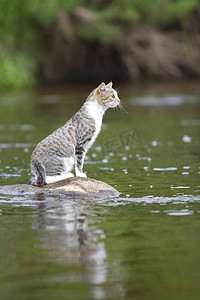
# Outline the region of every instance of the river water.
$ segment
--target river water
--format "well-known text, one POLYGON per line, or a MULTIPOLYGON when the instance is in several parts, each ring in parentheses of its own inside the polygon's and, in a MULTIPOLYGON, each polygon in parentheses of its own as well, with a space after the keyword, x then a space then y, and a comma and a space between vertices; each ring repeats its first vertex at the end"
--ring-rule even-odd
MULTIPOLYGON (((145 85, 120 85, 120 96, 127 111, 108 110, 105 115, 102 130, 97 140, 86 156, 85 167, 88 177, 105 181, 121 192, 119 198, 99 200, 67 200, 54 197, 36 196, 10 196, 0 195, 0 283, 1 299, 12 300, 75 299, 79 300, 92 299, 153 299, 188 300, 200 298, 200 132, 200 86, 198 83, 145 85)), ((0 185, 26 183, 30 177, 30 157, 35 145, 52 131, 66 122, 79 108, 93 87, 82 86, 76 87, 45 88, 37 90, 0 93, 0 185)))

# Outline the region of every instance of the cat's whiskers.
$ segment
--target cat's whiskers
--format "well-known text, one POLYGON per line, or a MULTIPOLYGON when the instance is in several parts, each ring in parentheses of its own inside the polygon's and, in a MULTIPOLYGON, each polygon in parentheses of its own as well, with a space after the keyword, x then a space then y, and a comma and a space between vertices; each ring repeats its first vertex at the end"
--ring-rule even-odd
POLYGON ((115 89, 117 93, 119 93, 120 87, 119 87, 115 89))
POLYGON ((123 116, 124 111, 126 113, 128 113, 125 107, 124 103, 120 102, 117 107, 118 109, 121 113, 123 116))
POLYGON ((126 109, 127 108, 129 107, 127 103, 127 100, 124 100, 123 98, 122 103, 123 101, 123 105, 126 109))

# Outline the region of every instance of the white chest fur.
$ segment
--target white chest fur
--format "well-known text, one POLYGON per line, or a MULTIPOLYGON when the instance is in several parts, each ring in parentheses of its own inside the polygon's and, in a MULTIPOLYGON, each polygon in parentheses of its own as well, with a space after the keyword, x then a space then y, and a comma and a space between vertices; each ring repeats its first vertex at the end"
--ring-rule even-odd
POLYGON ((87 108, 89 115, 95 120, 95 124, 96 130, 95 128, 95 133, 92 139, 91 143, 92 145, 98 135, 101 129, 103 116, 106 109, 106 108, 102 106, 98 103, 96 101, 92 101, 87 103, 87 108))

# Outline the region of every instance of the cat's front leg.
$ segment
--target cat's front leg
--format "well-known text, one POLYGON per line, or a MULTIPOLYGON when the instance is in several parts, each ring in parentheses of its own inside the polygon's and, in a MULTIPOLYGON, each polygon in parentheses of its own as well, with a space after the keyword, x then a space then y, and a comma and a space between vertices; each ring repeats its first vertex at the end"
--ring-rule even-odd
POLYGON ((83 171, 83 166, 85 155, 86 154, 84 148, 81 146, 77 146, 75 152, 76 161, 75 164, 75 172, 77 177, 81 177, 86 178, 87 176, 83 171))
POLYGON ((77 168, 75 171, 76 173, 77 178, 78 177, 87 178, 87 176, 84 172, 80 172, 77 168))

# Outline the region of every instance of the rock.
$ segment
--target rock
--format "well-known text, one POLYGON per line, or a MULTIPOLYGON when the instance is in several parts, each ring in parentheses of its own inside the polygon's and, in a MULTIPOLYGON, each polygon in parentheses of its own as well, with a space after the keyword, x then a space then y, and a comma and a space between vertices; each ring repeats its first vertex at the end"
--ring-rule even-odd
POLYGON ((0 186, 0 194, 13 195, 26 195, 41 194, 57 196, 68 198, 80 198, 95 199, 111 197, 117 197, 120 193, 116 189, 104 182, 93 179, 87 178, 75 177, 67 179, 51 184, 46 185, 42 187, 36 187, 31 185, 25 184, 8 185, 4 186, 0 186))

